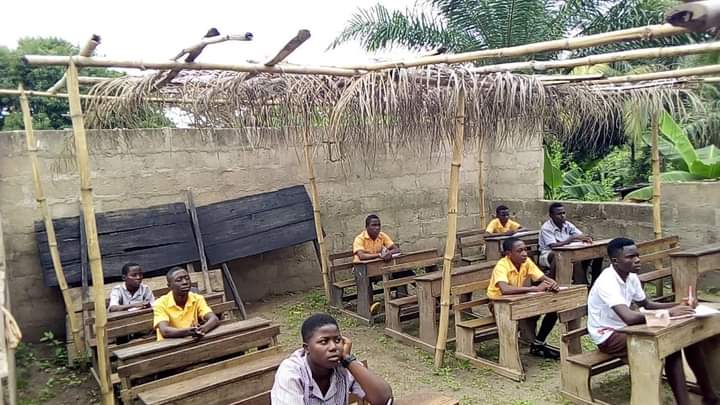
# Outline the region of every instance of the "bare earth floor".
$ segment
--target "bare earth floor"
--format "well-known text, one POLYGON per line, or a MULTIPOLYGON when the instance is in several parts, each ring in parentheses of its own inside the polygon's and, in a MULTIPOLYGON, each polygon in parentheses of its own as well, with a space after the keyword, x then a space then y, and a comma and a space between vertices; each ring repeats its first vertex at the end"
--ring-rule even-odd
MULTIPOLYGON (((559 362, 535 358, 527 354, 527 348, 520 348, 524 355, 522 359, 527 371, 527 380, 522 383, 516 383, 486 370, 474 368, 452 356, 452 346, 449 347, 444 368, 433 369, 431 354, 405 345, 385 336, 380 325, 369 327, 326 307, 321 289, 271 297, 261 301, 247 304, 250 316, 263 316, 281 324, 281 343, 288 352, 301 346, 299 331, 301 322, 309 315, 318 312, 330 312, 340 321, 342 332, 353 340, 353 351, 360 359, 367 360, 369 367, 387 379, 397 397, 423 391, 438 391, 459 399, 461 404, 505 404, 522 405, 561 404, 568 403, 558 395, 559 379, 559 362)), ((20 404, 91 404, 97 402, 98 389, 91 375, 80 370, 69 370, 56 364, 53 345, 32 345, 31 351, 25 348, 17 364, 21 368, 20 383, 20 404)), ((598 398, 612 404, 629 404, 629 381, 627 366, 594 378, 593 388, 598 398)), ((480 348, 484 355, 497 357, 497 345, 492 340, 480 348)), ((667 404, 674 403, 670 392, 666 385, 665 394, 667 404)), ((549 341, 558 345, 557 328, 549 341)))

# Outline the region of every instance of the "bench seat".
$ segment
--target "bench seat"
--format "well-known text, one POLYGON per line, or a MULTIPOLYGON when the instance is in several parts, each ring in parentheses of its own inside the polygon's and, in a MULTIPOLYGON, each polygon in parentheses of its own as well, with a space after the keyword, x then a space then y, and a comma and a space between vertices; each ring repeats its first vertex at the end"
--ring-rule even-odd
POLYGON ((457 322, 456 325, 457 327, 469 329, 476 329, 481 328, 485 326, 495 326, 495 319, 491 316, 487 316, 489 317, 478 318, 457 322))
POLYGON ((411 295, 413 296, 408 296, 391 300, 388 302, 390 306, 401 307, 417 304, 418 303, 418 299, 416 295, 411 295))

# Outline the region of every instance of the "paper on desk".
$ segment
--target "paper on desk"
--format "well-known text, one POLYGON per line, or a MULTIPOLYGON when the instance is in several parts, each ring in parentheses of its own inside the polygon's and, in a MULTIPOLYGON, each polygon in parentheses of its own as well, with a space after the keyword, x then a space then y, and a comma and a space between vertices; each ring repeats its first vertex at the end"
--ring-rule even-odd
POLYGON ((558 289, 561 290, 566 290, 570 287, 566 286, 559 286, 558 289))
POLYGON ((587 244, 584 242, 580 241, 576 241, 568 244, 565 246, 572 247, 584 246, 587 244))
POLYGON ((720 310, 713 308, 709 306, 700 304, 695 309, 695 316, 698 317, 705 317, 720 314, 720 310))

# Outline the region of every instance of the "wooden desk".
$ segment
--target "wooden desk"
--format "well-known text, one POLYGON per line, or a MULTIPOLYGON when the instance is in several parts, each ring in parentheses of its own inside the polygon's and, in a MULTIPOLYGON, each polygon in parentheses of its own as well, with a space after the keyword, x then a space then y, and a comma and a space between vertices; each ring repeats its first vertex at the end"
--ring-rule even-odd
POLYGON ((602 240, 595 240, 591 243, 587 244, 582 244, 564 246, 551 249, 555 253, 556 269, 556 281, 561 284, 568 284, 572 283, 573 268, 573 264, 586 260, 598 258, 602 258, 607 255, 607 246, 611 239, 604 239, 602 240))
POLYGON ((583 285, 571 285, 556 293, 548 292, 505 296, 492 300, 498 333, 500 351, 499 356, 499 367, 493 367, 493 370, 504 376, 522 382, 525 378, 525 372, 520 358, 518 338, 519 328, 518 321, 544 314, 568 310, 587 305, 587 287, 583 285))
POLYGON ((486 235, 484 239, 486 247, 485 250, 487 260, 498 260, 503 256, 502 245, 503 241, 510 238, 518 238, 524 241, 537 243, 539 231, 535 230, 529 230, 525 231, 521 231, 509 236, 492 236, 492 234, 486 235))
POLYGON ((370 279, 373 277, 381 276, 383 267, 423 260, 435 258, 439 257, 437 249, 429 249, 415 252, 403 253, 399 256, 388 261, 378 259, 353 263, 353 273, 355 278, 357 289, 357 303, 356 312, 345 310, 341 311, 370 324, 374 321, 370 311, 370 306, 373 300, 373 293, 370 279))
POLYGON ((700 274, 704 272, 720 269, 720 243, 701 247, 670 254, 672 275, 676 302, 681 302, 683 298, 687 297, 688 291, 688 287, 692 286, 695 291, 697 287, 697 280, 700 274))
MULTIPOLYGON (((417 291, 419 311, 419 337, 420 343, 418 347, 434 352, 437 337, 438 321, 437 307, 441 294, 442 276, 442 272, 434 272, 420 276, 415 279, 417 291)), ((459 285, 481 280, 488 279, 491 274, 496 261, 482 262, 471 265, 454 268, 451 274, 451 286, 459 285)))
POLYGON ((662 405, 661 384, 661 377, 663 369, 663 359, 669 355, 698 342, 703 341, 702 345, 711 377, 716 388, 720 386, 720 315, 704 318, 695 318, 673 321, 670 326, 662 328, 651 328, 645 325, 638 325, 626 327, 619 331, 628 334, 628 356, 630 365, 631 387, 631 405, 662 405))

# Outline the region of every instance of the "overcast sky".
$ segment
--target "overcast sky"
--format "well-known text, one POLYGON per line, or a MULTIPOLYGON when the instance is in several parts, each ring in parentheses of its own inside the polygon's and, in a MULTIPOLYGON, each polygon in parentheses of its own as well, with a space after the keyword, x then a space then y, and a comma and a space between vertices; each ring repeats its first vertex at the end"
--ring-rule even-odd
MULTIPOLYGON (((3 17, 0 26, 0 45, 14 48, 19 38, 27 36, 56 36, 82 46, 93 33, 103 38, 96 54, 113 58, 158 60, 171 58, 180 50, 197 42, 210 27, 215 27, 223 34, 254 33, 253 42, 229 42, 212 46, 206 49, 197 61, 210 62, 243 62, 249 59, 261 61, 273 56, 300 29, 309 29, 312 37, 287 59, 291 62, 309 64, 346 64, 366 61, 374 57, 391 58, 388 53, 367 55, 356 42, 325 53, 326 48, 357 9, 370 7, 380 2, 389 8, 402 10, 415 5, 415 0, 276 0, 196 1, 126 0, 104 1, 76 0, 63 2, 55 0, 33 0, 17 1, 5 0, 0 8, 3 17)), ((408 55, 408 51, 400 50, 392 54, 393 59, 408 55)))

